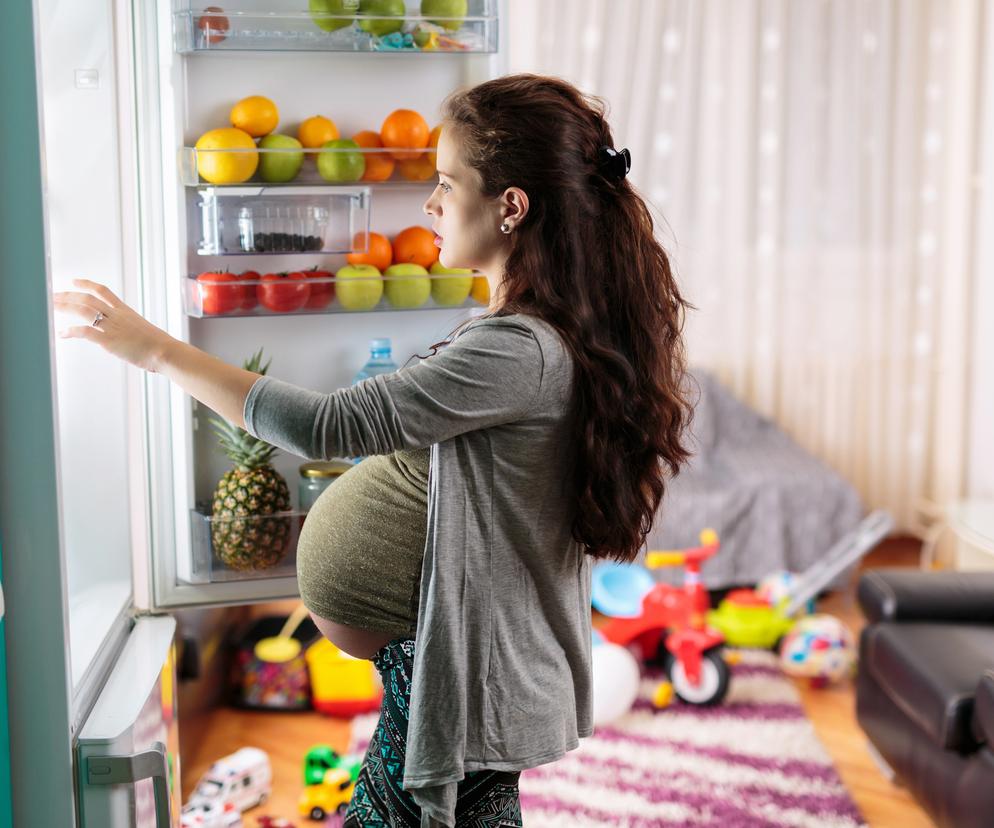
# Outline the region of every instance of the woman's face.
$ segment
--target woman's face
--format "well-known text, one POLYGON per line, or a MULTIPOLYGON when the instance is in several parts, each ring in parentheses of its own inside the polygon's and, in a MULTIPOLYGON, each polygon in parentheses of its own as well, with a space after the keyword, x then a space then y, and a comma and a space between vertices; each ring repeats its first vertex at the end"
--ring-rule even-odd
POLYGON ((423 206, 424 212, 433 218, 432 228, 436 234, 435 242, 440 248, 439 260, 443 266, 451 268, 472 268, 485 272, 506 252, 507 238, 498 230, 502 220, 500 199, 488 199, 482 194, 480 177, 475 170, 462 163, 452 128, 443 128, 437 148, 438 185, 423 206))

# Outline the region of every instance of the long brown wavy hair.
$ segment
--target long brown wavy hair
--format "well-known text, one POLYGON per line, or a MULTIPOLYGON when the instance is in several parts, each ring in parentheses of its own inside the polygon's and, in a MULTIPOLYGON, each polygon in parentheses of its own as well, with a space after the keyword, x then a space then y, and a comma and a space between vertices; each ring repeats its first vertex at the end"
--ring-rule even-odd
POLYGON ((503 273, 499 307, 491 315, 527 314, 543 319, 557 330, 574 358, 575 407, 573 425, 575 452, 570 477, 578 507, 571 534, 591 556, 631 562, 644 544, 665 491, 666 472, 675 476, 690 454, 681 441, 693 411, 685 395, 685 353, 681 334, 688 303, 682 298, 663 247, 656 239, 650 210, 628 180, 606 176, 598 162, 601 147, 615 147, 604 102, 555 77, 520 74, 498 78, 451 94, 443 105, 443 125, 455 133, 463 162, 479 173, 484 197, 497 198, 511 185, 523 189, 529 197, 529 212, 510 236, 512 248, 503 273))

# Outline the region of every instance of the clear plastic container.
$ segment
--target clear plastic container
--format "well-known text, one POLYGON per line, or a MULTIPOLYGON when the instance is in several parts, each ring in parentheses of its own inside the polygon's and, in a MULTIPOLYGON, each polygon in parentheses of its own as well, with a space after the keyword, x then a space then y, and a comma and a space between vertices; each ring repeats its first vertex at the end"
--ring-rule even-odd
POLYGON ((240 249, 247 253, 282 253, 315 251, 322 250, 325 245, 325 235, 329 218, 329 209, 318 205, 307 205, 279 202, 257 202, 242 206, 238 212, 238 228, 240 249))
POLYGON ((303 464, 299 467, 299 480, 298 485, 299 505, 300 511, 308 512, 320 494, 343 474, 351 468, 353 464, 346 460, 333 460, 331 461, 314 461, 303 464))

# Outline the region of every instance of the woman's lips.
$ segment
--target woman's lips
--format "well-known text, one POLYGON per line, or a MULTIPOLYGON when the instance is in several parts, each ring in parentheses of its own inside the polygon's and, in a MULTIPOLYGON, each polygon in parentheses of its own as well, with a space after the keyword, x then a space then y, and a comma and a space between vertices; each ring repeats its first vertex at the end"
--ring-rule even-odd
POLYGON ((442 237, 436 234, 435 238, 434 238, 433 242, 435 246, 440 247, 442 246, 442 241, 443 241, 442 237))

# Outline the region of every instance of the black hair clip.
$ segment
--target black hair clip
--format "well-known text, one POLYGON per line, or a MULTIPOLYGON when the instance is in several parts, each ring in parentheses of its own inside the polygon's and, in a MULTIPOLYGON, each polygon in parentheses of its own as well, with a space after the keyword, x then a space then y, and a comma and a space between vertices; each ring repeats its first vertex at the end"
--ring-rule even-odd
POLYGON ((605 146, 600 148, 598 161, 603 177, 613 180, 619 181, 625 177, 631 168, 631 155, 627 148, 617 151, 610 147, 605 146))

